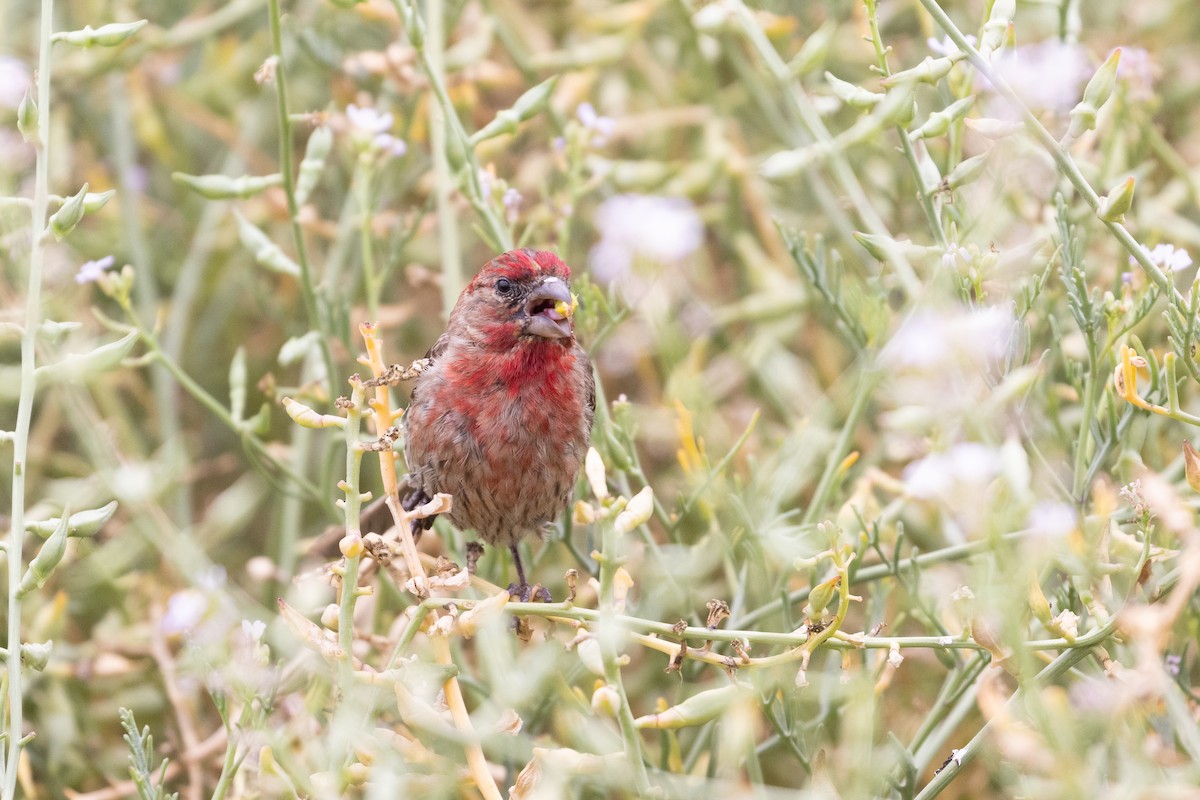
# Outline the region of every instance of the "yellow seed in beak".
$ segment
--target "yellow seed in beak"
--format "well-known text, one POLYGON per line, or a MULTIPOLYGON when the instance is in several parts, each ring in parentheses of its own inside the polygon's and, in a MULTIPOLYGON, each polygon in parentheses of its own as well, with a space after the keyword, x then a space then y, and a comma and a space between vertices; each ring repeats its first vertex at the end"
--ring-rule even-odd
POLYGON ((570 318, 578 307, 578 300, 576 295, 572 292, 571 297, 571 301, 569 304, 565 301, 560 301, 555 304, 554 309, 558 314, 564 318, 570 318))

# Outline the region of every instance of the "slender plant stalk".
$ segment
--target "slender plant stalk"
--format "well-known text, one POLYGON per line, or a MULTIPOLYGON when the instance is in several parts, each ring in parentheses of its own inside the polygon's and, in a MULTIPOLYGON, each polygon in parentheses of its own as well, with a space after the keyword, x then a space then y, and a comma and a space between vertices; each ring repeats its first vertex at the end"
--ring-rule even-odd
MULTIPOLYGON (((108 78, 111 131, 120 182, 121 202, 128 211, 122 215, 135 273, 135 295, 139 316, 146 320, 154 320, 159 301, 150 252, 142 217, 143 198, 135 180, 137 159, 133 115, 125 87, 124 73, 112 72, 108 78)), ((181 429, 178 396, 167 370, 158 367, 152 370, 152 377, 157 419, 164 459, 171 470, 187 463, 188 455, 181 429)), ((178 481, 172 488, 173 499, 172 516, 177 525, 187 528, 191 523, 191 485, 189 481, 178 481)))
POLYGON ((320 331, 320 347, 326 373, 326 384, 329 388, 331 398, 336 395, 337 376, 330 346, 332 335, 318 306, 317 296, 302 229, 299 220, 299 210, 295 192, 295 177, 293 171, 293 131, 288 105, 286 67, 283 56, 280 0, 268 0, 271 36, 274 55, 277 61, 275 75, 277 94, 277 107, 280 137, 280 167, 300 274, 300 285, 310 329, 320 331))
MULTIPOLYGON (((932 194, 926 187, 922 179, 914 148, 903 125, 897 123, 895 127, 903 154, 916 183, 923 212, 934 236, 940 246, 946 249, 949 245, 932 194)), ((876 58, 881 74, 886 78, 891 72, 887 57, 888 50, 883 45, 879 27, 877 11, 877 0, 865 0, 870 32, 870 38, 876 54, 876 58)))
MULTIPOLYGON (((866 194, 843 153, 834 146, 834 141, 819 114, 802 88, 798 86, 789 69, 745 4, 739 1, 735 7, 748 39, 772 74, 782 87, 805 131, 814 140, 830 147, 828 166, 834 177, 856 210, 862 223, 871 234, 885 237, 890 240, 892 236, 866 194)), ((898 251, 888 254, 905 292, 911 297, 919 296, 922 285, 905 256, 898 251)))
POLYGON ((355 199, 359 214, 359 238, 363 272, 363 280, 369 319, 379 320, 379 306, 381 285, 375 262, 372 235, 371 185, 374 172, 371 162, 372 153, 364 152, 359 157, 352 183, 355 199))
POLYGON ((446 124, 443 128, 446 136, 453 139, 456 153, 461 156, 464 163, 458 167, 460 187, 483 224, 483 231, 493 246, 506 251, 512 249, 514 244, 511 233, 484 196, 479 175, 479 166, 470 138, 458 117, 441 71, 431 60, 427 47, 425 23, 417 9, 417 0, 392 0, 393 5, 405 23, 406 33, 418 56, 436 100, 445 116, 446 124))
MULTIPOLYGON (((463 286, 462 262, 457 229, 457 218, 451 198, 453 183, 447 152, 447 114, 454 114, 453 108, 448 109, 439 102, 430 105, 430 140, 433 157, 438 222, 439 244, 441 248, 443 312, 447 319, 463 286)), ((436 76, 439 84, 443 82, 444 20, 444 10, 442 0, 425 0, 425 17, 427 29, 424 49, 427 55, 428 67, 436 76)))
MULTIPOLYGON (((14 435, 11 523, 7 544, 8 575, 7 640, 9 651, 19 653, 21 641, 21 605, 18 592, 24 567, 22 556, 25 527, 25 498, 29 435, 35 392, 35 343, 41 320, 41 297, 45 235, 48 205, 50 118, 51 39, 54 0, 43 0, 41 7, 37 93, 39 114, 29 268, 26 292, 25 320, 21 338, 21 376, 16 425, 14 435)), ((8 687, 7 753, 3 765, 4 771, 0 797, 9 800, 15 797, 19 759, 23 735, 23 682, 21 658, 10 659, 7 665, 8 687)))
MULTIPOLYGON (((629 699, 624 687, 617 659, 615 639, 619 631, 613 630, 601 638, 601 650, 606 682, 619 694, 620 704, 617 715, 626 757, 633 771, 634 782, 640 796, 645 796, 650 787, 638 730, 635 725, 629 699)), ((600 566, 599 593, 602 613, 614 627, 622 625, 613 604, 613 586, 618 564, 616 549, 617 533, 611 521, 604 525, 600 566)))
POLYGON ((803 517, 803 524, 811 523, 823 512, 843 461, 848 453, 856 429, 875 389, 882 377, 882 373, 876 370, 869 370, 862 375, 850 410, 835 444, 828 454, 825 468, 803 517))

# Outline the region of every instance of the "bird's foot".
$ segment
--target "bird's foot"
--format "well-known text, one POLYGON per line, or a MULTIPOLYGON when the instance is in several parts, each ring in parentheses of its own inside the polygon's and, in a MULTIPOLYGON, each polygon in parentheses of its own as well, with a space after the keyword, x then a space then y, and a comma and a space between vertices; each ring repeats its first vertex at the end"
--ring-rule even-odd
POLYGON ((520 584, 510 583, 508 590, 511 599, 521 602, 537 602, 548 603, 553 602, 552 597, 548 589, 538 584, 531 586, 524 583, 520 584))
POLYGON ((476 571, 477 563, 484 553, 484 548, 479 542, 469 542, 466 546, 466 552, 467 568, 470 575, 475 575, 476 571))

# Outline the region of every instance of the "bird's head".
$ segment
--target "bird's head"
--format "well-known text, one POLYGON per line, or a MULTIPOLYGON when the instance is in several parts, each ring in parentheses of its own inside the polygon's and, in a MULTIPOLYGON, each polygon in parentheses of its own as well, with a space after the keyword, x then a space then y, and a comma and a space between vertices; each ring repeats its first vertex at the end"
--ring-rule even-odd
POLYGON ((462 293, 452 316, 475 330, 491 349, 507 349, 525 343, 550 342, 569 342, 573 336, 573 317, 576 301, 570 290, 570 269, 552 252, 522 248, 507 252, 489 261, 462 293))

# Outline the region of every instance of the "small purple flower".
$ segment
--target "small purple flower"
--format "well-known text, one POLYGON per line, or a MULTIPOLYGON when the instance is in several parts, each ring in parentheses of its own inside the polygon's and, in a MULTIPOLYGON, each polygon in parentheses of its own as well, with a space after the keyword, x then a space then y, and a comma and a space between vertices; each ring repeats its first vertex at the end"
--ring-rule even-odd
POLYGON ((516 188, 510 187, 505 192, 502 198, 502 202, 507 212, 507 217, 509 224, 515 223, 523 198, 521 194, 516 188))
POLYGON ((1170 654, 1166 656, 1165 663, 1166 672, 1175 677, 1180 675, 1182 664, 1182 656, 1178 654, 1170 654))
POLYGON ((400 157, 406 154, 407 150, 407 146, 404 141, 388 133, 378 133, 373 139, 373 146, 378 150, 392 157, 400 157))
POLYGON ((1131 99, 1141 102, 1147 101, 1153 97, 1154 84, 1159 75, 1159 70, 1153 61, 1148 51, 1141 47, 1121 46, 1122 50, 1117 73, 1122 80, 1126 81, 1131 99))
POLYGON ((90 260, 84 263, 80 268, 75 277, 76 282, 80 285, 97 281, 114 263, 114 257, 110 255, 97 260, 90 260))
POLYGON ((598 115, 591 103, 585 102, 579 105, 576 111, 576 116, 583 127, 593 133, 592 145, 596 147, 603 146, 615 131, 615 122, 612 118, 598 115))

